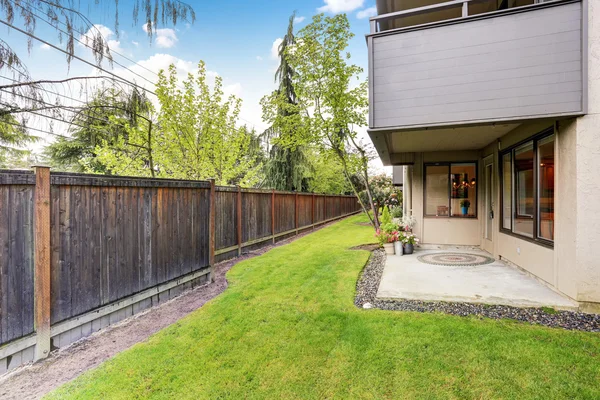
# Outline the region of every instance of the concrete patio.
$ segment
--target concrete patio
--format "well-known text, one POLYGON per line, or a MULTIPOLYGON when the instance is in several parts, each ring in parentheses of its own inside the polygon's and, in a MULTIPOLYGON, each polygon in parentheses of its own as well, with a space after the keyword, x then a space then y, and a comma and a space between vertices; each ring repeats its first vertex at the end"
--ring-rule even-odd
POLYGON ((578 306, 576 302, 557 293, 536 279, 501 261, 495 260, 486 252, 474 249, 464 250, 415 250, 414 254, 401 256, 388 256, 376 298, 385 299, 402 299, 432 301, 463 302, 521 307, 549 307, 565 310, 576 310, 578 306), (427 262, 431 262, 450 265, 433 265, 427 262), (451 265, 462 263, 468 265, 451 265), (483 265, 470 265, 479 263, 483 265))

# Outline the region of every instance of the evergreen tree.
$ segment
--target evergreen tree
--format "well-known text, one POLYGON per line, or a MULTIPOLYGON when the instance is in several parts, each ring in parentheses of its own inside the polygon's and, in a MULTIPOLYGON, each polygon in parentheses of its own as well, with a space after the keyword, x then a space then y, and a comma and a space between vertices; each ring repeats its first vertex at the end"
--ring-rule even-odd
MULTIPOLYGON (((296 146, 280 145, 279 140, 284 133, 271 127, 263 134, 269 142, 273 143, 269 153, 269 159, 266 164, 264 186, 278 190, 291 191, 308 191, 311 185, 312 169, 308 154, 307 146, 296 146)), ((288 104, 296 105, 297 99, 293 84, 294 70, 288 62, 285 50, 294 45, 295 41, 293 24, 296 13, 293 13, 289 20, 288 29, 278 50, 279 52, 280 64, 275 74, 275 79, 279 86, 273 95, 283 96, 288 104)), ((278 113, 286 117, 290 116, 290 112, 284 107, 279 107, 278 113)), ((290 138, 285 138, 286 143, 291 142, 290 138)), ((294 133, 286 133, 289 135, 294 133)))

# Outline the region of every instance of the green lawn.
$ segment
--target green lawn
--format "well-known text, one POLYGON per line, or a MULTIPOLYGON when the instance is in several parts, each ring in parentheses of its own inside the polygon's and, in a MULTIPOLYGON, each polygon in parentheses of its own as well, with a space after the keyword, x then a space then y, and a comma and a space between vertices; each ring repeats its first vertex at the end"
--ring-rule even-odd
POLYGON ((340 398, 395 399, 416 398, 437 399, 496 398, 515 399, 600 398, 600 335, 539 327, 513 322, 430 314, 361 310, 352 305, 356 280, 369 255, 367 251, 352 251, 350 247, 374 241, 371 227, 356 225, 365 217, 353 217, 255 258, 239 263, 228 274, 230 286, 223 294, 189 316, 51 394, 49 398, 157 398, 161 399, 234 398, 298 398, 307 399, 340 398))

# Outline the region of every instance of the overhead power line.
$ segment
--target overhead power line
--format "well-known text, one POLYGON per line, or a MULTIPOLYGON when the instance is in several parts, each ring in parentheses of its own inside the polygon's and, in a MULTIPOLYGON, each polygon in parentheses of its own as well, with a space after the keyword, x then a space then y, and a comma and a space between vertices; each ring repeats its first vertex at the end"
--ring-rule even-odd
POLYGON ((138 88, 154 95, 156 95, 154 92, 139 85, 133 82, 131 82, 104 68, 100 66, 94 64, 78 56, 71 54, 60 48, 18 27, 3 20, 0 20, 0 23, 21 33, 53 48, 86 64, 90 66, 106 73, 112 76, 117 80, 130 85, 138 88))

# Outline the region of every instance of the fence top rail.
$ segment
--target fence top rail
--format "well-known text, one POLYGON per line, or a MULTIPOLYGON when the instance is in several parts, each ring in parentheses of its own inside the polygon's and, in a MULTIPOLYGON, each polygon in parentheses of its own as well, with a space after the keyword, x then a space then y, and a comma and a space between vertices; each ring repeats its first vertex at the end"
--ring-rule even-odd
POLYGON ((55 185, 76 186, 98 186, 121 187, 145 187, 168 188, 195 188, 210 189, 210 181, 181 180, 158 178, 149 178, 122 176, 99 175, 57 172, 51 173, 51 184, 55 185))
MULTIPOLYGON (((61 186, 87 186, 132 187, 195 188, 210 189, 210 181, 177 180, 173 179, 136 177, 88 174, 67 172, 51 172, 51 184, 61 186)), ((0 169, 0 185, 9 185, 13 184, 28 185, 35 185, 35 175, 33 171, 25 170, 4 170, 0 169)), ((357 198, 353 195, 345 195, 282 191, 274 191, 270 189, 248 188, 240 188, 241 192, 255 194, 265 194, 310 196, 316 196, 320 198, 357 198)), ((215 186, 216 192, 238 192, 238 186, 215 186)))
POLYGON ((35 176, 33 171, 23 170, 0 170, 0 185, 14 185, 18 184, 23 185, 35 185, 35 176))

